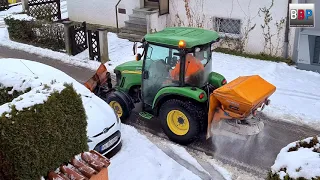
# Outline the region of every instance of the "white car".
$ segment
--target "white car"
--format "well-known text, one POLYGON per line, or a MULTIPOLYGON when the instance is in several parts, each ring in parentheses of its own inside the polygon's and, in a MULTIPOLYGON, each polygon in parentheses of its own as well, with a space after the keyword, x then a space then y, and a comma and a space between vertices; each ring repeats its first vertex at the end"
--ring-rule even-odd
POLYGON ((83 85, 78 82, 63 72, 50 66, 36 62, 26 60, 16 59, 0 59, 0 71, 16 72, 28 76, 36 76, 41 77, 41 81, 47 82, 51 82, 53 80, 60 82, 72 83, 74 87, 78 94, 81 94, 81 96, 86 113, 87 117, 87 130, 88 142, 89 150, 95 150, 101 154, 105 155, 112 150, 118 146, 121 142, 121 122, 120 120, 114 111, 108 104, 91 92, 83 85))

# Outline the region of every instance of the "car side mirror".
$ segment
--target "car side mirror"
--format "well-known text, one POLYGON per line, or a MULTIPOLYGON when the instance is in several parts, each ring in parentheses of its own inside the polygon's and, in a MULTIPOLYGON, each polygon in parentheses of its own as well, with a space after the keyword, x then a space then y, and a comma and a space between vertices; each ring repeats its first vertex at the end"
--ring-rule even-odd
POLYGON ((136 61, 140 61, 142 57, 142 56, 139 52, 136 56, 136 61))
POLYGON ((134 42, 133 47, 133 54, 136 55, 137 53, 137 42, 134 42))

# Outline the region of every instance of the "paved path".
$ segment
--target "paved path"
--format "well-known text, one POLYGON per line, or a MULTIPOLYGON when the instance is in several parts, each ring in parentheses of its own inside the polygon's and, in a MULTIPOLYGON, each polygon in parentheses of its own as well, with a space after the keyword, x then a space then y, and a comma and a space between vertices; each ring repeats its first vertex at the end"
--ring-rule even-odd
POLYGON ((23 51, 12 49, 6 47, 0 46, 0 58, 12 58, 25 59, 43 63, 56 68, 64 72, 77 80, 81 83, 83 83, 89 79, 94 73, 92 70, 81 67, 73 66, 66 64, 61 61, 56 60, 45 57, 41 57, 37 55, 28 53, 23 51))
MULTIPOLYGON (((188 146, 190 148, 204 152, 224 162, 238 167, 261 177, 265 176, 266 173, 274 161, 281 148, 294 141, 302 139, 310 136, 319 135, 320 132, 307 127, 300 126, 289 123, 267 118, 269 117, 263 117, 265 125, 263 132, 255 136, 244 137, 242 136, 216 136, 212 139, 207 140, 201 140, 188 146)), ((13 50, 0 46, 0 57, 20 58, 27 59, 47 64, 63 71, 75 79, 82 83, 86 81, 94 72, 90 70, 83 68, 68 65, 56 60, 41 57, 21 51, 13 50)), ((167 138, 163 133, 160 127, 159 121, 155 119, 151 120, 145 120, 136 113, 133 113, 126 123, 131 125, 139 129, 147 131, 160 137, 167 138)), ((139 111, 139 106, 134 111, 139 111)))

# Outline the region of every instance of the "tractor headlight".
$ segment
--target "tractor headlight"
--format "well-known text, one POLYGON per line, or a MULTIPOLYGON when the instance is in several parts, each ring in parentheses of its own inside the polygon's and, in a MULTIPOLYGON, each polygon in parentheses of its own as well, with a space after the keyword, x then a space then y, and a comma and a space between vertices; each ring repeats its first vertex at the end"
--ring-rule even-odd
POLYGON ((116 75, 116 85, 120 85, 121 76, 121 72, 118 70, 114 70, 114 72, 116 75))

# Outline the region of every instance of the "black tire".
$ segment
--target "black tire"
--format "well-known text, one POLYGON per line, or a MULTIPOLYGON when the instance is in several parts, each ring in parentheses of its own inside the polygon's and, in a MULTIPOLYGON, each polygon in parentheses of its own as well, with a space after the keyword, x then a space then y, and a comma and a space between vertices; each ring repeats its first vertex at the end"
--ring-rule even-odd
POLYGON ((190 144, 191 143, 195 140, 199 138, 205 128, 206 120, 205 122, 206 116, 205 109, 199 104, 194 103, 190 101, 184 101, 176 99, 171 99, 162 104, 160 109, 159 114, 160 119, 162 128, 165 134, 167 135, 169 139, 177 143, 184 145, 190 144), (168 114, 171 110, 178 110, 184 114, 188 119, 189 123, 189 129, 186 134, 182 135, 178 135, 171 131, 167 122, 167 118, 168 114))
POLYGON ((110 103, 114 101, 118 103, 121 107, 122 111, 122 115, 120 117, 121 121, 123 121, 127 119, 130 115, 132 110, 127 102, 125 102, 125 100, 116 95, 114 92, 109 93, 106 99, 106 102, 112 107, 110 108, 114 108, 110 103))

